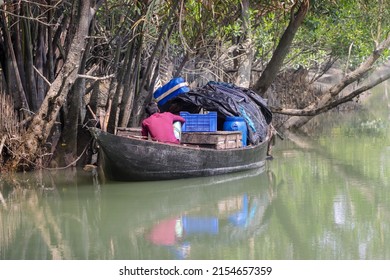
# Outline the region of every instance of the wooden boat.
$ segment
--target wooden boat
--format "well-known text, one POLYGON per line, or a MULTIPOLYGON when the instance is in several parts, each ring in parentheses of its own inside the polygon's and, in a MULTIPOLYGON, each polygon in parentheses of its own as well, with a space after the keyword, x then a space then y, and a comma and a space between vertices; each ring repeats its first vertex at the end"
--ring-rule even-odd
POLYGON ((111 180, 120 181, 144 181, 163 180, 185 178, 210 176, 230 173, 258 168, 262 167, 265 163, 267 153, 268 139, 257 145, 250 145, 242 148, 222 149, 205 148, 196 146, 190 146, 170 144, 141 139, 133 137, 124 137, 105 132, 97 128, 91 128, 90 131, 92 135, 96 140, 99 146, 100 164, 106 177, 111 180))

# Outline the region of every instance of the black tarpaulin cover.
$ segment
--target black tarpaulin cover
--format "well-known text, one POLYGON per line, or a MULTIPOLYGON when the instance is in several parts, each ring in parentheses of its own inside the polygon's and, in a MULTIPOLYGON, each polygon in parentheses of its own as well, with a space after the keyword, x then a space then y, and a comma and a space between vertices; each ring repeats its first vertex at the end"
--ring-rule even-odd
POLYGON ((267 105, 267 101, 253 91, 246 88, 242 88, 232 84, 217 82, 208 82, 205 86, 191 90, 172 99, 169 105, 169 111, 176 113, 180 111, 187 111, 191 113, 198 113, 202 108, 208 111, 217 111, 219 119, 228 116, 240 116, 244 118, 247 124, 248 130, 248 142, 252 144, 256 144, 264 140, 267 134, 267 128, 272 119, 272 114, 267 105))

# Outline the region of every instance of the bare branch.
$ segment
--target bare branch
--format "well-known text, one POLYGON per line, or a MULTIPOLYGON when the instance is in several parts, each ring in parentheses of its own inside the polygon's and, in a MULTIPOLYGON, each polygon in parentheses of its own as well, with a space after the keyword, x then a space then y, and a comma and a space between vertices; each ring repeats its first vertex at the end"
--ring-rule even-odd
POLYGON ((94 80, 94 81, 103 80, 109 79, 115 77, 115 75, 113 74, 107 76, 99 77, 92 76, 88 75, 78 74, 77 78, 82 78, 94 80))
POLYGON ((286 109, 271 107, 271 110, 276 113, 287 115, 298 116, 314 116, 323 113, 340 105, 347 102, 352 101, 356 97, 361 94, 373 88, 386 80, 390 79, 390 71, 388 71, 383 75, 377 76, 369 82, 358 88, 354 90, 348 94, 330 102, 323 105, 323 106, 312 109, 286 109))
POLYGON ((381 83, 387 76, 382 76, 373 80, 372 82, 358 89, 339 100, 336 96, 349 85, 361 78, 372 69, 373 65, 390 45, 390 35, 384 40, 378 46, 364 62, 354 71, 345 76, 341 81, 333 86, 320 98, 318 102, 312 104, 301 110, 295 109, 271 108, 274 113, 284 114, 293 116, 283 124, 283 129, 299 128, 308 122, 313 116, 326 111, 350 100, 354 97, 369 89, 371 84, 381 83))
POLYGON ((33 65, 33 68, 36 72, 49 86, 50 87, 52 85, 42 73, 33 65))

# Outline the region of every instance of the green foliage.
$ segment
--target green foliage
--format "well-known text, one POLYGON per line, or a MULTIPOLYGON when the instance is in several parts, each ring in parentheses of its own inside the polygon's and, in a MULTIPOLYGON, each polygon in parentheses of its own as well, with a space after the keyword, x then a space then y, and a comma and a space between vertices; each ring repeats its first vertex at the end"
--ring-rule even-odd
POLYGON ((262 17, 257 19, 252 25, 257 26, 253 33, 254 39, 256 43, 256 50, 257 58, 267 62, 271 58, 273 50, 276 48, 279 39, 284 30, 287 25, 287 18, 282 14, 278 11, 274 12, 270 12, 262 17))
MULTIPOLYGON (((312 0, 309 12, 295 39, 294 43, 286 60, 287 66, 302 65, 309 67, 315 65, 319 65, 332 57, 347 61, 352 69, 371 53, 376 43, 381 42, 390 31, 390 1, 362 0, 354 0, 326 1, 312 0)), ((240 0, 223 0, 211 1, 187 0, 179 3, 178 11, 171 23, 176 25, 169 40, 171 55, 177 56, 185 53, 208 49, 215 49, 215 46, 222 45, 227 48, 241 41, 246 34, 242 18, 240 0)), ((165 21, 174 2, 170 1, 151 1, 146 7, 143 1, 130 1, 126 0, 116 1, 111 0, 107 2, 105 10, 100 12, 105 28, 118 35, 123 37, 138 24, 141 16, 144 22, 144 31, 148 34, 145 38, 155 38, 158 34, 163 22, 165 21)), ((247 27, 255 43, 256 53, 256 58, 264 63, 268 62, 274 50, 290 19, 292 5, 284 2, 270 0, 268 1, 249 1, 249 21, 247 27)), ((385 57, 390 56, 390 51, 386 51, 385 57)))
POLYGON ((346 61, 349 56, 349 67, 354 68, 366 57, 373 51, 375 44, 383 40, 390 30, 390 3, 387 1, 361 0, 357 1, 353 0, 342 0, 340 1, 312 1, 311 9, 305 20, 304 24, 296 37, 295 44, 296 48, 290 55, 291 58, 295 53, 304 53, 298 59, 300 64, 308 65, 312 64, 313 60, 320 63, 326 59, 326 56, 338 57, 346 61))
POLYGON ((240 5, 238 0, 226 1, 204 1, 190 0, 185 2, 185 15, 183 27, 183 34, 189 39, 193 39, 199 36, 198 32, 201 32, 201 36, 206 39, 207 37, 218 39, 230 33, 238 33, 241 25, 239 19, 240 14, 237 11, 236 7, 240 5))

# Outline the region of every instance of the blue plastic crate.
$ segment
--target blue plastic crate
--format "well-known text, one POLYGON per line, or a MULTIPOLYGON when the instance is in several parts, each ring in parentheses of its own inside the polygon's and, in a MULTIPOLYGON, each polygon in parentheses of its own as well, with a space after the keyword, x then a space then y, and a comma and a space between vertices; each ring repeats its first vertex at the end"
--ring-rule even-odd
POLYGON ((187 112, 180 112, 180 116, 181 116, 186 120, 182 127, 182 132, 213 132, 217 131, 217 112, 210 112, 206 114, 191 114, 187 112))

